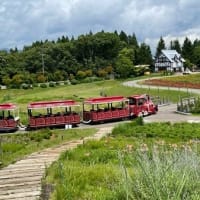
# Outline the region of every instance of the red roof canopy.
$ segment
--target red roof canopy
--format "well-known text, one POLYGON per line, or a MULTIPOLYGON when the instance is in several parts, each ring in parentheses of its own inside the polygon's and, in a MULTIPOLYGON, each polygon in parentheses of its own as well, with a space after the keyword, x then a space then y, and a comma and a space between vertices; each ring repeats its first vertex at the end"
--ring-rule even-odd
POLYGON ((145 94, 141 94, 143 95, 135 95, 129 96, 136 99, 142 98, 146 98, 148 96, 145 94))
POLYGON ((14 110, 18 107, 14 104, 10 103, 3 103, 5 104, 0 104, 0 110, 14 110))
POLYGON ((108 103, 119 102, 128 101, 128 99, 122 96, 111 96, 107 97, 103 97, 95 98, 91 98, 87 100, 84 101, 84 103, 89 104, 99 104, 108 103))
POLYGON ((59 101, 51 101, 35 102, 31 103, 28 105, 28 109, 32 109, 47 108, 62 107, 68 107, 75 106, 79 106, 79 104, 76 104, 78 103, 72 100, 61 100, 59 101))

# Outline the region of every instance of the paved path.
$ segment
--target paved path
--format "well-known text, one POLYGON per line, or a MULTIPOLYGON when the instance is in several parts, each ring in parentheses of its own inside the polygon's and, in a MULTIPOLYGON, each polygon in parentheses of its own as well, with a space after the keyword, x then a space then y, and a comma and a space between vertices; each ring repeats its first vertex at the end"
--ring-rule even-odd
POLYGON ((110 133, 114 127, 103 127, 98 130, 98 132, 92 136, 79 140, 70 141, 56 147, 46 149, 40 152, 34 153, 19 161, 4 168, 0 170, 0 200, 35 200, 40 198, 41 192, 41 180, 45 172, 46 167, 49 167, 53 162, 57 160, 62 152, 71 149, 75 148, 80 145, 89 140, 98 140, 110 133))

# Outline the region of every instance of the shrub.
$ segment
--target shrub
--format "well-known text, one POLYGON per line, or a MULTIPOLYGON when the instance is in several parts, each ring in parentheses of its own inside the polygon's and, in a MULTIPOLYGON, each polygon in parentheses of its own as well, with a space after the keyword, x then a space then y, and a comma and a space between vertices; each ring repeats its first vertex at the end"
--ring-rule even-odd
POLYGON ((49 85, 49 87, 55 87, 55 83, 54 82, 50 82, 49 85))
POLYGON ((43 83, 39 85, 41 86, 39 87, 43 88, 47 88, 47 84, 43 83))
POLYGON ((29 84, 23 83, 21 86, 22 89, 29 89, 30 88, 29 84))
POLYGON ((68 81, 64 81, 64 85, 69 85, 71 83, 68 81))
POLYGON ((144 122, 143 117, 138 117, 137 119, 136 117, 135 123, 138 125, 144 125, 144 122))
POLYGON ((38 87, 38 83, 33 83, 33 87, 38 87))
POLYGON ((71 82, 72 85, 75 85, 79 83, 79 81, 75 79, 72 79, 71 82))

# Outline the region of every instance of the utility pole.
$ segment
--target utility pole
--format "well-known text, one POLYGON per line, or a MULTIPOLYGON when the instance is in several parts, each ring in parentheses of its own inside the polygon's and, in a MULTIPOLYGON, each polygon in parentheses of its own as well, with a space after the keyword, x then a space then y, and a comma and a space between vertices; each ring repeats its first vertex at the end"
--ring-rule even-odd
POLYGON ((44 54, 42 52, 41 56, 42 54, 42 71, 44 77, 44 54))

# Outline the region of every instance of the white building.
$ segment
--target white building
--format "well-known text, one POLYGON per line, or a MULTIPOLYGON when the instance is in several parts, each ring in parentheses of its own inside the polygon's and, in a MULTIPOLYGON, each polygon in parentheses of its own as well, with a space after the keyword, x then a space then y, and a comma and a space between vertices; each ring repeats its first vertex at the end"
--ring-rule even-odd
POLYGON ((166 71, 183 72, 184 70, 184 63, 185 61, 181 56, 176 50, 162 50, 160 55, 155 59, 155 71, 166 71))

